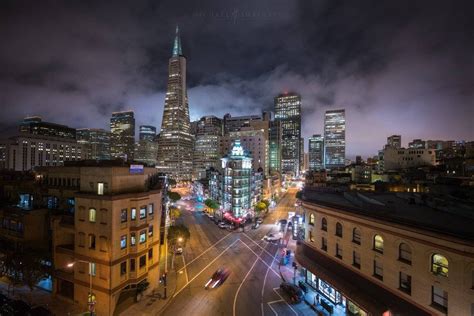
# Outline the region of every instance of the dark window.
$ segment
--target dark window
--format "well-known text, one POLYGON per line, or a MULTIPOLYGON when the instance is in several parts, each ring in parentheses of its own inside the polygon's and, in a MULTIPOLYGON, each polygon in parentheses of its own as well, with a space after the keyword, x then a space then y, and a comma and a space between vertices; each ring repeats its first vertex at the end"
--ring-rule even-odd
POLYGON ((127 272, 127 262, 125 261, 121 263, 120 266, 120 274, 121 276, 126 274, 127 272))
POLYGON ((412 258, 411 249, 408 244, 404 243, 401 243, 399 247, 399 260, 406 263, 411 264, 412 258))
POLYGON ((336 257, 340 259, 342 259, 342 248, 337 242, 336 244, 336 257))
POLYGON ((153 248, 150 248, 148 252, 148 258, 149 260, 153 259, 153 248))
POLYGON ((149 228, 148 232, 148 236, 151 237, 153 236, 153 225, 150 225, 149 228))
POLYGON ((309 230, 309 238, 310 242, 314 242, 314 238, 312 230, 309 230))
POLYGON ((121 223, 127 222, 127 209, 122 209, 121 212, 121 223))
POLYGON ((130 271, 133 272, 135 271, 135 259, 130 259, 130 271))
POLYGON ((139 259, 139 267, 141 268, 145 266, 146 264, 146 255, 142 256, 139 259))
POLYGON ((448 293, 441 288, 433 286, 432 287, 432 305, 437 308, 443 311, 443 312, 447 312, 448 306, 448 293))
POLYGON ((324 237, 323 236, 321 241, 322 243, 321 249, 325 251, 327 251, 327 239, 324 237))
POLYGON ((91 249, 95 249, 96 244, 96 240, 95 235, 91 234, 89 234, 89 248, 91 249))
POLYGON ((353 252, 353 266, 359 269, 360 269, 361 266, 360 261, 360 254, 354 251, 353 252))
POLYGON ((358 228, 354 228, 353 231, 353 240, 352 238, 353 243, 355 243, 359 245, 361 244, 361 234, 359 229, 358 228))
POLYGON ((374 260, 374 277, 379 278, 377 279, 383 280, 383 268, 382 263, 377 261, 378 260, 374 260))
POLYGON ((406 274, 407 273, 400 272, 399 275, 399 286, 400 290, 401 290, 408 294, 411 294, 411 276, 406 274))
POLYGON ((342 223, 341 225, 338 221, 336 224, 336 236, 341 237, 343 237, 343 230, 342 223))
POLYGON ((327 222, 326 218, 322 218, 321 225, 321 229, 325 231, 327 231, 327 222))

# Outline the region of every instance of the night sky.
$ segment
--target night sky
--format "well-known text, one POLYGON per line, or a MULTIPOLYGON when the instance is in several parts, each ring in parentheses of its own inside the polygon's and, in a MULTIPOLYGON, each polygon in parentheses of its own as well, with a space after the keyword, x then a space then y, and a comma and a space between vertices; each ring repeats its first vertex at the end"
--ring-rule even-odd
POLYGON ((474 140, 474 7, 471 1, 309 1, 127 1, 17 1, 1 0, 0 5, 0 131, 10 131, 26 115, 40 115, 45 120, 77 127, 109 128, 111 111, 134 109, 138 125, 149 124, 160 127, 167 76, 167 65, 171 52, 175 26, 179 24, 182 36, 183 51, 188 63, 188 91, 191 120, 207 115, 223 116, 227 111, 233 115, 256 114, 273 108, 273 97, 282 91, 297 91, 303 97, 303 136, 323 132, 323 114, 326 109, 346 108, 347 125, 347 155, 375 155, 390 134, 401 134, 404 146, 414 138, 468 140, 474 140))

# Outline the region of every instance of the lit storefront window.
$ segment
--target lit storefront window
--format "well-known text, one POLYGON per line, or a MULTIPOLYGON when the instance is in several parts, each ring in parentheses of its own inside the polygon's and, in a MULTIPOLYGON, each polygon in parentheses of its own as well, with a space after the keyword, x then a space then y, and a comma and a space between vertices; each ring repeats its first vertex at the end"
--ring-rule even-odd
POLYGON ((349 300, 347 300, 347 309, 349 313, 349 315, 360 316, 367 316, 367 313, 358 306, 351 301, 349 300))
POLYGON ((330 301, 336 304, 340 303, 341 301, 341 294, 332 287, 331 285, 320 279, 318 281, 318 290, 322 292, 326 297, 330 299, 330 301))

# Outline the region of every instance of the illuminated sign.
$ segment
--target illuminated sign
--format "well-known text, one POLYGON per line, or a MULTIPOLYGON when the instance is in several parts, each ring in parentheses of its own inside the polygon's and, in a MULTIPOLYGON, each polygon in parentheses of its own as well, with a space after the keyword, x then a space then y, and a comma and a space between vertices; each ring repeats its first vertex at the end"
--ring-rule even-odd
POLYGON ((130 165, 130 169, 129 170, 130 174, 143 174, 144 172, 144 166, 142 165, 130 165))

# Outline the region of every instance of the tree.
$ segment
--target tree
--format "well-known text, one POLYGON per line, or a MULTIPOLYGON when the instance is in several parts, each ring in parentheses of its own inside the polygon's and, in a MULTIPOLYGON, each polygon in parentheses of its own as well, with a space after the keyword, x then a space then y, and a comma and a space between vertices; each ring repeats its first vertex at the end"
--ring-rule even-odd
POLYGON ((296 198, 298 199, 302 199, 302 191, 298 191, 296 194, 296 198))
POLYGON ((168 197, 174 202, 175 202, 181 199, 181 195, 179 193, 171 191, 168 191, 168 197))
POLYGON ((264 202, 260 201, 262 202, 258 202, 255 206, 255 212, 257 215, 258 216, 261 212, 267 208, 267 206, 264 202))
POLYGON ((169 178, 168 180, 168 184, 173 187, 176 186, 177 183, 176 180, 169 178))
POLYGON ((190 237, 190 233, 188 228, 184 225, 182 224, 178 224, 180 225, 173 225, 168 228, 168 233, 167 238, 168 236, 168 242, 172 245, 176 244, 179 238, 183 238, 183 242, 185 243, 190 237))
POLYGON ((266 208, 267 210, 270 205, 270 201, 266 199, 265 199, 260 202, 263 202, 266 206, 266 208))
POLYGON ((170 219, 173 221, 181 216, 181 212, 178 208, 172 207, 171 209, 170 207, 169 213, 170 219))
POLYGON ((212 199, 206 199, 204 203, 209 209, 215 210, 219 208, 219 203, 216 201, 212 199))

